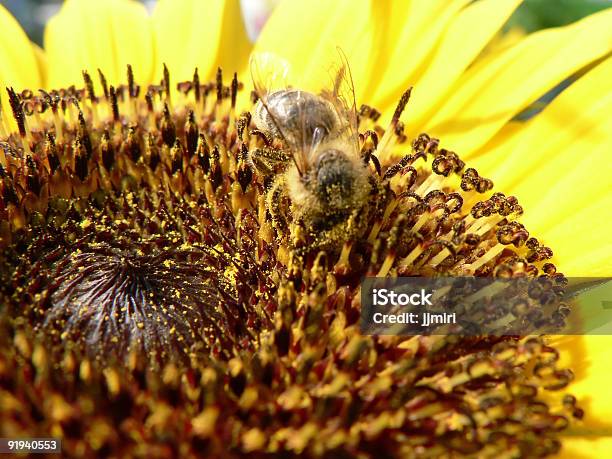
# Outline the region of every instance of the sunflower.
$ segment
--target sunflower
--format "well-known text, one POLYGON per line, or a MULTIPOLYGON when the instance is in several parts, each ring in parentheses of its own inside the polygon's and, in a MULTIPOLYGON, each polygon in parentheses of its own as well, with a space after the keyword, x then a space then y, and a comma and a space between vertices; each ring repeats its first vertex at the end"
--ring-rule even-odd
POLYGON ((517 457, 555 454, 603 456, 610 448, 612 400, 604 394, 606 337, 456 339, 449 337, 372 337, 359 334, 357 282, 362 275, 426 275, 464 273, 487 275, 606 276, 611 272, 608 233, 611 165, 605 154, 611 140, 612 10, 605 10, 566 27, 541 31, 488 47, 520 2, 516 0, 281 2, 253 46, 247 39, 237 1, 160 0, 151 17, 139 3, 125 0, 68 0, 46 27, 43 51, 32 45, 13 18, 0 6, 0 44, 4 53, 0 83, 8 88, 0 116, 0 179, 1 315, 0 391, 2 436, 59 436, 68 456, 263 457, 302 455, 316 457, 436 457, 453 454, 517 457), (275 148, 268 139, 252 132, 248 58, 252 51, 271 51, 287 60, 302 82, 313 82, 337 45, 346 52, 360 105, 363 156, 379 158, 380 174, 372 164, 372 198, 367 212, 338 243, 296 221, 277 222, 266 198, 269 185, 248 159, 253 148, 275 148), (516 115, 568 78, 574 82, 539 113, 525 121, 516 115))

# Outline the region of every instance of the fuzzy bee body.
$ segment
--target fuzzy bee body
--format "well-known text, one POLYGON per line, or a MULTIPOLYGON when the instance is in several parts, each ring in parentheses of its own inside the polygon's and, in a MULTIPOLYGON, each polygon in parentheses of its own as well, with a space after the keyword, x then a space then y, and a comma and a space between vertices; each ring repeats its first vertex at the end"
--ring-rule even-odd
MULTIPOLYGON (((325 240, 336 243, 357 230, 358 217, 367 205, 372 188, 372 174, 360 155, 353 85, 345 62, 337 71, 331 90, 324 89, 318 94, 299 89, 285 88, 271 90, 262 77, 262 65, 269 65, 269 56, 265 55, 266 62, 251 59, 253 81, 259 99, 252 112, 253 121, 258 130, 280 142, 282 151, 286 152, 286 162, 281 171, 275 174, 266 199, 268 210, 279 233, 290 223, 301 223, 306 230, 315 235, 323 231, 327 233, 325 240)), ((265 162, 263 149, 251 151, 252 163, 265 162)), ((257 169, 265 175, 272 168, 265 166, 257 169)), ((275 70, 265 69, 269 74, 275 70)))

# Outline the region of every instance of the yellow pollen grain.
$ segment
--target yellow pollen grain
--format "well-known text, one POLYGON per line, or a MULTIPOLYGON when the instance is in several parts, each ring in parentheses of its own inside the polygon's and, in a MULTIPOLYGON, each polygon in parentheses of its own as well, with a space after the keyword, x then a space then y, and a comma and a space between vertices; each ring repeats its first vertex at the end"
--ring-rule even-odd
POLYGON ((87 218, 80 223, 81 228, 85 230, 86 229, 90 227, 93 224, 91 220, 87 218))

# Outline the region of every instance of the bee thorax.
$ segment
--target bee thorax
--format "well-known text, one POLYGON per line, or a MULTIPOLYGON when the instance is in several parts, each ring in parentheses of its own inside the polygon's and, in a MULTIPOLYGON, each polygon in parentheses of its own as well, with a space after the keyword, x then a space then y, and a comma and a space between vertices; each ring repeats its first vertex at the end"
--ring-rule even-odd
POLYGON ((332 106, 327 101, 316 95, 302 90, 291 89, 278 91, 269 95, 265 104, 259 100, 253 112, 253 119, 257 128, 263 131, 268 132, 274 137, 279 138, 283 137, 293 146, 309 145, 317 132, 324 137, 337 130, 339 122, 332 106))

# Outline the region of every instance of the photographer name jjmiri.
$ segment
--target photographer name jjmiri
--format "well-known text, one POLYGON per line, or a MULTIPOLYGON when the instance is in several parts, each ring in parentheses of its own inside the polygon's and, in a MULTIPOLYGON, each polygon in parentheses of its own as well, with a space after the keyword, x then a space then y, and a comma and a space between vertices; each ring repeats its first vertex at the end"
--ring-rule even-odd
MULTIPOLYGON (((376 311, 372 316, 373 323, 378 324, 419 324, 423 327, 428 327, 432 325, 456 324, 456 313, 434 313, 426 311, 421 313, 413 312, 408 312, 386 313, 376 311)), ((392 290, 384 289, 372 289, 373 306, 433 306, 431 296, 432 298, 433 292, 422 289, 417 293, 397 293, 392 290)))

